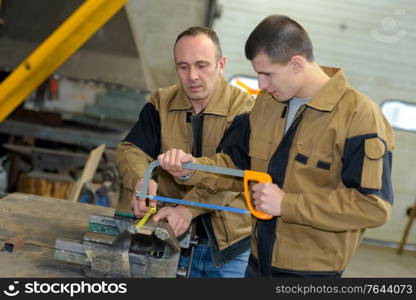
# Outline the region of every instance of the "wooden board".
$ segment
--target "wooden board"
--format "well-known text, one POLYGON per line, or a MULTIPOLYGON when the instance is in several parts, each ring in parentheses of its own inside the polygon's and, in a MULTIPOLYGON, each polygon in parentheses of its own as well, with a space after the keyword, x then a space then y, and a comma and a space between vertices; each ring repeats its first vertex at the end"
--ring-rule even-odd
POLYGON ((108 216, 114 215, 114 209, 81 203, 74 203, 68 200, 18 193, 14 193, 0 199, 0 246, 8 239, 18 234, 27 234, 26 244, 12 253, 0 251, 0 277, 84 277, 81 266, 58 261, 53 258, 55 239, 59 237, 64 237, 82 240, 83 236, 87 230, 90 213, 108 216))
POLYGON ((18 277, 22 278, 26 277, 49 278, 66 278, 85 277, 81 266, 73 264, 61 262, 53 259, 53 249, 29 244, 25 244, 23 247, 12 253, 0 251, 0 265, 2 266, 0 269, 0 278, 13 277, 18 277))
POLYGON ((101 215, 110 216, 114 215, 114 208, 103 207, 99 206, 81 203, 74 203, 68 200, 65 200, 27 194, 14 193, 0 199, 0 240, 6 240, 18 234, 22 233, 27 235, 27 243, 51 248, 54 247, 55 239, 62 236, 67 238, 82 239, 83 235, 87 230, 89 217, 92 213, 101 215))
POLYGON ((77 182, 69 199, 73 202, 77 202, 81 193, 82 187, 86 184, 92 181, 97 168, 105 149, 106 145, 102 144, 91 151, 89 157, 85 166, 82 173, 81 178, 77 182))

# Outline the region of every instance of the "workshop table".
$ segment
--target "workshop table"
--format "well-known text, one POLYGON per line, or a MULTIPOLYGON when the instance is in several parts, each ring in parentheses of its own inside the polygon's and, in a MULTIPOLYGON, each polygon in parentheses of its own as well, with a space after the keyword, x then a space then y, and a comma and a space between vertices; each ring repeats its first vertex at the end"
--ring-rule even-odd
POLYGON ((116 209, 81 203, 75 203, 68 200, 38 196, 29 194, 13 193, 0 199, 0 248, 3 248, 3 243, 19 234, 25 234, 27 238, 23 246, 10 252, 0 251, 0 277, 84 277, 82 270, 80 266, 55 260, 53 257, 55 240, 59 237, 64 237, 81 240, 87 230, 90 214, 95 214, 107 216, 113 216, 116 209))

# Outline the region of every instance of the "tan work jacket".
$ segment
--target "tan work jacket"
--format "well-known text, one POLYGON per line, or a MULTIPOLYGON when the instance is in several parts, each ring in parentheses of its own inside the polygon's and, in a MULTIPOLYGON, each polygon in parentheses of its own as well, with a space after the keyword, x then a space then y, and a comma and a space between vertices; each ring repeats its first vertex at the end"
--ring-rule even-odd
MULTIPOLYGON (((337 272, 344 270, 360 243, 366 228, 382 225, 389 219, 393 200, 391 178, 392 151, 394 144, 392 129, 376 103, 350 86, 341 70, 325 68, 331 79, 306 105, 301 106, 290 128, 284 135, 288 104, 277 100, 264 92, 260 94, 248 118, 243 123, 231 125, 237 133, 224 138, 229 140, 223 152, 211 158, 198 158, 200 163, 266 172, 272 176, 274 182, 284 190, 281 216, 268 221, 253 219, 252 254, 263 276, 272 276, 274 269, 302 271, 337 272), (239 151, 235 149, 249 149, 239 151)), ((185 183, 211 190, 241 190, 241 183, 226 177, 197 172, 185 183)))
MULTIPOLYGON (((125 140, 117 148, 117 160, 119 171, 122 177, 124 187, 131 192, 138 181, 143 175, 147 165, 161 153, 173 148, 181 149, 187 152, 192 152, 194 141, 192 127, 188 117, 192 112, 192 107, 182 90, 176 84, 169 87, 157 90, 152 96, 149 103, 143 108, 139 119, 125 140)), ((226 129, 237 115, 248 112, 254 104, 254 99, 239 89, 230 85, 222 77, 215 92, 203 112, 202 156, 210 156, 214 155, 226 129)), ((232 245, 236 248, 236 243, 244 244, 245 251, 249 248, 249 238, 251 227, 250 216, 223 211, 211 211, 210 217, 213 233, 218 250, 223 252, 232 245)), ((158 195, 194 201, 201 201, 201 197, 190 187, 180 185, 166 172, 159 169, 155 178, 158 183, 158 195)), ((238 207, 244 207, 241 193, 235 192, 215 192, 205 191, 202 201, 211 202, 215 198, 222 205, 238 207)), ((128 193, 119 209, 131 210, 130 199, 132 194, 128 193)), ((193 213, 194 217, 207 212, 198 210, 189 207, 193 213)), ((230 255, 226 255, 223 262, 230 259, 230 255)))

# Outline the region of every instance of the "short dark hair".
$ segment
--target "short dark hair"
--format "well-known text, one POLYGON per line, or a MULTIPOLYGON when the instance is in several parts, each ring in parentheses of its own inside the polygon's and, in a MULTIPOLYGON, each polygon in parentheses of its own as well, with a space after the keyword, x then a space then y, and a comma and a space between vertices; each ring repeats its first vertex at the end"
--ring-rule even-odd
POLYGON ((301 55, 311 62, 314 60, 312 43, 307 33, 301 25, 287 16, 279 15, 272 15, 262 20, 251 33, 248 38, 245 45, 245 55, 248 60, 253 60, 256 56, 262 52, 268 56, 271 62, 276 63, 287 64, 294 55, 301 55))
POLYGON ((215 31, 207 27, 201 26, 194 26, 196 27, 191 27, 185 30, 179 34, 176 40, 174 46, 174 50, 176 46, 176 45, 181 38, 185 36, 196 36, 200 34, 204 34, 210 38, 213 42, 217 49, 217 62, 222 56, 222 52, 219 39, 215 31))

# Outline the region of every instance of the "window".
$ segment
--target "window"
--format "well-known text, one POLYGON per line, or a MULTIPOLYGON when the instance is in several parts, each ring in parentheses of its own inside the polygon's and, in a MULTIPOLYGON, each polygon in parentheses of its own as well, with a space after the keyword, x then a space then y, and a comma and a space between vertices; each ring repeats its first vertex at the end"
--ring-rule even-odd
POLYGON ((398 100, 385 100, 381 105, 381 109, 393 128, 401 130, 412 131, 416 131, 416 103, 414 103, 398 100))
POLYGON ((241 89, 251 95, 256 96, 259 94, 260 90, 258 87, 258 81, 256 77, 249 76, 243 75, 235 75, 230 78, 230 84, 231 84, 241 89))

